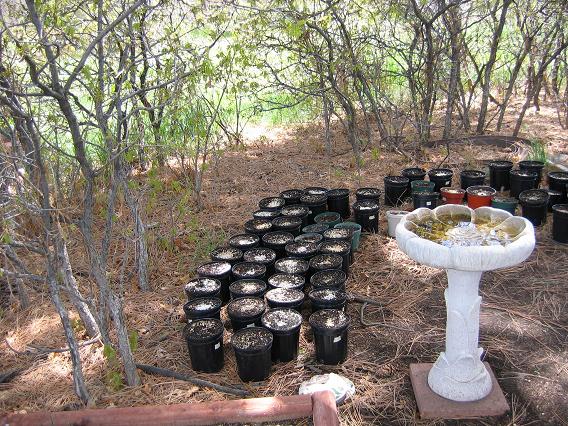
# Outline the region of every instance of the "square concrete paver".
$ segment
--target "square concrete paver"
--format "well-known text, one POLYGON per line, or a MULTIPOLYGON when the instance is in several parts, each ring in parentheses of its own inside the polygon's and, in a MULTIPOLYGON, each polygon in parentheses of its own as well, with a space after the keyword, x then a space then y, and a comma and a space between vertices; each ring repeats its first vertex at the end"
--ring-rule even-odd
POLYGON ((491 376, 493 387, 491 393, 481 400, 470 402, 458 402, 447 399, 438 395, 431 390, 427 382, 428 373, 433 364, 429 363, 419 363, 417 364, 410 364, 410 377, 420 416, 423 419, 461 419, 502 415, 509 411, 509 406, 491 368, 488 363, 484 363, 491 376))

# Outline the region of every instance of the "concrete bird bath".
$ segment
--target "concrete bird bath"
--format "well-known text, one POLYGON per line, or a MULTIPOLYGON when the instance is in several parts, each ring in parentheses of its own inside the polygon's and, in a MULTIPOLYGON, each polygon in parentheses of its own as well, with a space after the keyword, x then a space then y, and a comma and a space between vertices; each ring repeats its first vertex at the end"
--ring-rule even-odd
POLYGON ((473 210, 463 205, 444 205, 434 209, 420 208, 403 217, 396 229, 396 238, 399 248, 411 258, 422 264, 447 270, 448 286, 444 293, 447 310, 446 343, 445 347, 428 373, 427 384, 434 393, 449 400, 464 402, 481 400, 492 392, 492 377, 480 358, 483 351, 478 345, 479 329, 479 318, 481 299, 478 293, 480 279, 483 272, 513 266, 525 260, 531 253, 535 244, 534 229, 529 221, 521 217, 513 216, 505 211, 488 207, 483 207, 473 210))

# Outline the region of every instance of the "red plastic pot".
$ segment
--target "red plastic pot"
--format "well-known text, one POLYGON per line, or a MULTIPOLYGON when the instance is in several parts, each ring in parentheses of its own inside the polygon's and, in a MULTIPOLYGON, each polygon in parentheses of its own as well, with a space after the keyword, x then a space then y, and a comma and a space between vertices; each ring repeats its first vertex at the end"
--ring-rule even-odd
POLYGON ((467 198, 468 206, 473 209, 480 207, 487 206, 491 206, 492 197, 496 194, 496 190, 489 186, 470 186, 467 190, 467 198))
POLYGON ((460 188, 455 188, 445 187, 440 189, 442 200, 444 204, 462 204, 466 191, 460 188))

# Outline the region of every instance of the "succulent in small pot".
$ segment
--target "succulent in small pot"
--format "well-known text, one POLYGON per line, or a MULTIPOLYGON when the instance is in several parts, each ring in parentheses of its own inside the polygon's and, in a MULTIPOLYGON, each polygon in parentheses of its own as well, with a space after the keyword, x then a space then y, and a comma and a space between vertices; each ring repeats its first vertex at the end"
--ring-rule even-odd
POLYGON ((493 196, 491 203, 491 207, 499 209, 504 210, 514 215, 518 204, 518 200, 513 197, 501 197, 493 196))
POLYGON ((257 279, 243 279, 232 282, 229 288, 232 300, 243 297, 258 297, 262 298, 267 290, 267 284, 263 280, 257 279))
POLYGON ((295 310, 287 308, 275 308, 268 311, 263 315, 261 321, 263 326, 271 332, 274 338, 271 352, 273 361, 287 362, 297 358, 299 345, 299 337, 302 320, 302 315, 295 310))
POLYGON ((265 234, 271 231, 273 226, 271 219, 252 219, 245 222, 244 227, 246 233, 250 234, 257 235, 261 237, 265 234))
POLYGON ((264 247, 258 247, 246 251, 243 256, 243 260, 246 262, 251 262, 266 265, 266 275, 271 275, 274 271, 274 263, 276 260, 277 256, 276 252, 272 249, 264 247))
POLYGON ((441 187, 448 187, 452 185, 453 171, 449 169, 445 168, 436 168, 428 171, 429 180, 435 183, 434 192, 440 192, 441 187))
POLYGON ((538 188, 540 185, 542 178, 542 171, 545 166, 545 163, 540 161, 528 160, 524 160, 526 161, 520 161, 518 165, 519 165, 519 169, 522 170, 532 171, 537 173, 537 180, 536 187, 538 188))
POLYGON ((254 212, 253 213, 253 218, 256 219, 266 219, 271 220, 275 218, 280 216, 280 210, 273 210, 275 211, 267 210, 258 210, 254 212))
POLYGON ((342 219, 346 219, 350 216, 349 191, 347 188, 335 188, 337 189, 332 189, 327 192, 327 198, 328 210, 331 212, 336 212, 340 214, 342 219))
POLYGON ((378 232, 379 228, 379 204, 373 200, 368 199, 355 202, 352 207, 353 207, 354 215, 355 222, 361 225, 363 231, 370 232, 378 232))
POLYGON ((433 209, 437 207, 438 200, 439 196, 439 192, 419 192, 417 193, 413 193, 412 198, 413 196, 413 208, 416 209, 424 207, 426 208, 433 209))
POLYGON ((230 263, 232 265, 241 261, 243 256, 243 251, 237 248, 229 246, 230 247, 217 247, 210 253, 210 257, 212 261, 222 261, 230 263))
POLYGON ((221 299, 225 304, 229 299, 229 292, 228 288, 230 284, 231 280, 231 270, 232 266, 229 262, 219 261, 210 262, 200 265, 196 270, 199 277, 204 277, 217 279, 221 284, 221 299))
POLYGON ((349 267, 351 263, 351 242, 342 240, 328 240, 321 243, 320 248, 320 254, 336 254, 341 256, 343 260, 342 263, 342 269, 347 275, 349 272, 349 267))
POLYGON ((388 235, 392 238, 396 238, 396 227, 401 220, 405 215, 409 213, 408 211, 400 210, 389 210, 386 212, 388 227, 388 235))
POLYGON ((466 191, 468 195, 467 199, 468 205, 471 209, 476 209, 480 207, 487 206, 491 206, 492 201, 492 197, 496 194, 496 190, 489 186, 478 185, 480 186, 470 186, 466 191))
POLYGON ((285 250, 288 257, 293 257, 300 258, 308 260, 312 257, 318 253, 319 244, 303 241, 298 242, 296 241, 286 245, 285 250))
POLYGON ((182 306, 186 317, 186 321, 189 323, 199 319, 212 318, 220 319, 220 312, 222 304, 221 299, 214 297, 205 297, 201 298, 197 298, 187 302, 182 306))
POLYGON ((322 309, 337 309, 345 312, 347 300, 347 296, 345 292, 336 288, 319 288, 311 291, 308 296, 311 302, 312 313, 322 309))
POLYGON ((513 166, 513 162, 506 160, 494 160, 489 163, 490 179, 490 186, 499 191, 505 191, 510 189, 510 182, 509 173, 513 166))
POLYGON ((404 203, 406 198, 410 181, 407 177, 401 176, 387 176, 383 178, 384 182, 384 186, 385 190, 384 199, 384 204, 391 206, 398 206, 404 203))
POLYGON ((227 306, 227 313, 231 321, 233 330, 236 331, 246 327, 260 326, 261 324, 260 320, 262 315, 266 309, 266 305, 263 299, 256 297, 242 297, 232 300, 227 306))
POLYGON ((232 274, 235 281, 242 279, 263 279, 266 275, 266 265, 254 262, 241 262, 236 264, 232 268, 232 274))
POLYGON ((319 244, 323 239, 324 238, 322 234, 318 233, 303 233, 296 237, 295 237, 294 241, 299 242, 308 242, 316 244, 319 244))
POLYGON ((308 224, 315 223, 314 219, 317 215, 326 211, 327 207, 327 195, 323 194, 313 194, 307 193, 300 198, 301 204, 309 208, 309 213, 307 218, 308 224))
POLYGON ((356 201, 369 200, 374 200, 377 204, 380 203, 381 191, 379 188, 367 187, 357 188, 355 195, 356 195, 356 201))
POLYGON ((268 278, 268 284, 270 289, 279 288, 292 289, 303 290, 305 285, 306 278, 302 275, 294 274, 277 273, 268 278))
POLYGON ((320 223, 316 223, 303 227, 301 232, 306 233, 317 233, 322 234, 325 230, 329 229, 329 225, 327 224, 320 223))
POLYGON ((301 189, 289 189, 280 193, 280 197, 284 199, 286 205, 290 205, 299 204, 300 202, 300 197, 305 194, 305 191, 301 189))
POLYGON ((254 381, 261 381, 267 379, 270 375, 272 362, 271 361, 271 349, 273 342, 273 335, 268 329, 261 327, 242 328, 231 337, 231 344, 234 350, 238 374, 241 380, 245 382, 254 381))
POLYGON ((552 235, 552 239, 560 243, 568 243, 568 204, 557 204, 553 206, 552 235))
POLYGON ((258 205, 261 210, 278 211, 285 205, 286 201, 284 198, 278 197, 268 197, 261 199, 258 204, 258 205))
POLYGON ((291 233, 294 237, 299 235, 302 224, 302 219, 298 217, 281 216, 273 219, 272 223, 274 231, 283 231, 291 233))
POLYGON ((301 291, 296 289, 277 288, 267 291, 265 296, 269 307, 271 308, 289 308, 297 310, 299 313, 304 300, 304 293, 301 291))
POLYGON ((248 234, 240 234, 232 236, 229 240, 229 246, 240 249, 241 251, 245 251, 251 248, 256 247, 260 244, 260 238, 258 235, 248 234))
POLYGON ((314 289, 323 288, 333 288, 345 291, 346 285, 347 276, 343 270, 339 269, 330 269, 326 270, 320 271, 311 276, 310 283, 314 289))
POLYGON ((314 222, 317 223, 323 223, 327 224, 331 228, 342 221, 340 213, 333 211, 327 211, 329 212, 325 212, 321 213, 314 217, 314 222))
POLYGON ((287 258, 278 259, 275 263, 275 271, 278 272, 290 274, 297 274, 305 276, 308 271, 309 267, 309 263, 307 260, 294 257, 285 257, 287 258))
POLYGON ((294 236, 292 233, 284 231, 274 231, 269 233, 264 234, 262 238, 262 243, 264 247, 269 248, 275 251, 277 258, 285 257, 285 245, 293 241, 294 241, 294 236))
POLYGON ((458 188, 445 187, 440 189, 443 204, 462 204, 465 196, 466 191, 464 189, 458 188))
POLYGON ((532 189, 523 191, 519 196, 519 201, 521 205, 522 216, 529 220, 534 226, 540 226, 546 222, 546 218, 549 196, 547 191, 542 189, 532 189))
POLYGON ((184 291, 189 302, 190 301, 197 298, 204 297, 220 297, 221 283, 220 281, 214 278, 204 277, 198 277, 189 281, 184 287, 184 291))
POLYGON ((537 187, 538 174, 534 171, 522 170, 518 170, 514 169, 509 171, 510 192, 510 196, 513 197, 518 198, 520 193, 525 190, 538 188, 537 187))
POLYGON ((187 345, 190 357, 192 370, 210 373, 221 371, 224 363, 223 334, 224 329, 222 322, 218 319, 209 318, 195 321, 186 325, 183 332, 183 335, 187 345))
POLYGON ((322 309, 311 314, 309 321, 314 337, 316 353, 316 358, 319 363, 334 365, 342 363, 347 357, 349 317, 343 311, 336 309, 322 309))

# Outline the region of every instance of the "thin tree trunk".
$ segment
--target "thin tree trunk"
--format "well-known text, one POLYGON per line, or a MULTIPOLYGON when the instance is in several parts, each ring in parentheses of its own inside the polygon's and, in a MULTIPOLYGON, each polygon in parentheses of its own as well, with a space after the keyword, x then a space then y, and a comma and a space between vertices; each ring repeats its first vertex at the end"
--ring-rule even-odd
POLYGON ((450 78, 448 87, 448 91, 443 138, 447 139, 451 136, 452 126, 452 119, 454 104, 454 100, 457 92, 460 64, 460 42, 458 38, 461 31, 461 24, 459 14, 455 7, 451 7, 448 11, 447 27, 448 27, 450 33, 451 53, 451 61, 450 78))
POLYGON ((16 285, 16 289, 18 293, 18 298, 20 303, 20 307, 23 309, 27 309, 30 305, 29 295, 25 286, 22 279, 20 278, 16 278, 15 281, 16 285))

